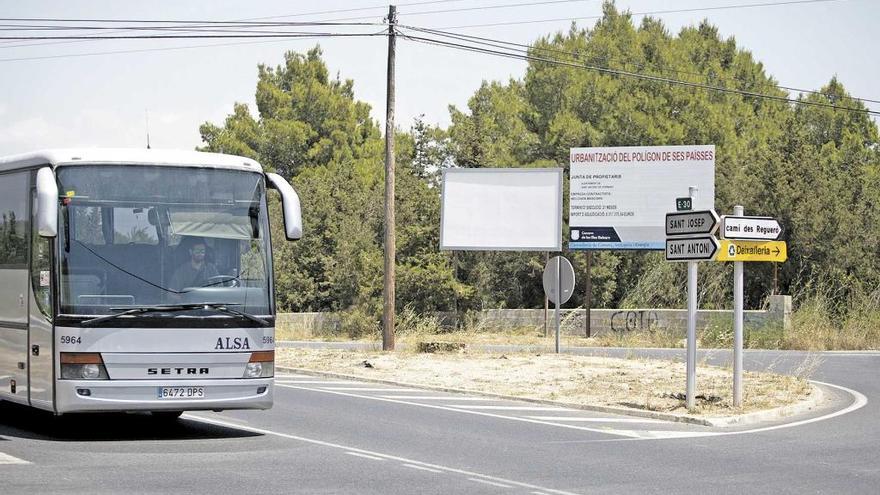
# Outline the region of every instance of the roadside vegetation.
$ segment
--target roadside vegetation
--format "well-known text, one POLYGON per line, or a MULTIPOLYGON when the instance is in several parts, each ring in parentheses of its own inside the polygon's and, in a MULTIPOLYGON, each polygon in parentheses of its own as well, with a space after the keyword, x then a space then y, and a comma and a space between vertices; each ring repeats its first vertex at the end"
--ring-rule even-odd
MULTIPOLYGON (((715 92, 532 61, 521 78, 483 82, 463 108, 450 106, 451 125, 443 128, 418 120, 397 134, 397 301, 403 340, 412 326, 420 333, 431 333, 431 315, 441 312, 469 313, 487 308, 542 308, 544 253, 439 251, 439 175, 447 167, 567 167, 569 148, 587 146, 710 144, 716 145, 716 211, 729 212, 735 204, 745 205, 747 214, 776 216, 784 226, 790 259, 785 264, 755 263, 747 267, 746 308, 760 308, 771 291, 794 296, 794 328, 783 334, 760 330, 749 331, 747 346, 808 349, 863 349, 880 347, 880 262, 875 243, 880 234, 880 140, 876 123, 836 77, 814 92, 784 92, 761 61, 706 21, 672 33, 656 18, 635 19, 606 1, 603 18, 588 30, 573 24, 569 30, 538 37, 530 50, 536 55, 552 54, 570 61, 800 100, 808 105, 715 92)), ((222 124, 202 124, 203 150, 245 155, 290 179, 301 196, 305 234, 302 242, 273 242, 278 311, 342 313, 342 326, 331 338, 369 338, 376 335, 382 306, 384 139, 367 103, 355 99, 354 81, 332 75, 318 47, 304 53, 286 52, 277 66, 259 65, 255 109, 238 102, 222 124)), ((594 308, 682 308, 685 300, 685 266, 664 261, 661 252, 598 252, 592 257, 592 297, 594 308)), ((700 270, 701 308, 727 308, 732 300, 729 264, 703 263, 700 270)), ((506 332, 464 324, 461 338, 544 340, 533 328, 506 332)), ((677 345, 674 334, 657 333, 597 338, 602 345, 677 345)), ((731 334, 721 326, 704 332, 702 346, 726 346, 731 334)), ((586 269, 584 253, 566 253, 581 280, 586 269)), ((272 204, 273 238, 282 237, 278 204, 272 204)), ((578 283, 570 307, 583 305, 585 284, 578 283)))

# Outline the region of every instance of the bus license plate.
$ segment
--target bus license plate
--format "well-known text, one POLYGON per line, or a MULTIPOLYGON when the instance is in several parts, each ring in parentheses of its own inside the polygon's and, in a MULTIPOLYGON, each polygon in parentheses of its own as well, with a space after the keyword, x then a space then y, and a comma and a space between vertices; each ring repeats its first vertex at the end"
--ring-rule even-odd
POLYGON ((204 398, 204 387, 158 387, 158 399, 195 399, 204 398))

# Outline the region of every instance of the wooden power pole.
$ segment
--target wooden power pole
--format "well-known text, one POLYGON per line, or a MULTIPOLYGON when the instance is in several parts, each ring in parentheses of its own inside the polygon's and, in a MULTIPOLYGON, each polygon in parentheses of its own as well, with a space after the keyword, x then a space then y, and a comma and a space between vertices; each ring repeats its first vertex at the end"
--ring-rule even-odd
POLYGON ((383 350, 394 350, 395 344, 395 267, 396 251, 395 228, 395 153, 394 148, 395 126, 394 122, 395 102, 395 61, 396 39, 395 27, 396 23, 396 9, 395 5, 390 5, 388 16, 389 29, 388 34, 387 90, 385 150, 385 220, 384 243, 384 288, 383 295, 384 299, 383 322, 383 350))

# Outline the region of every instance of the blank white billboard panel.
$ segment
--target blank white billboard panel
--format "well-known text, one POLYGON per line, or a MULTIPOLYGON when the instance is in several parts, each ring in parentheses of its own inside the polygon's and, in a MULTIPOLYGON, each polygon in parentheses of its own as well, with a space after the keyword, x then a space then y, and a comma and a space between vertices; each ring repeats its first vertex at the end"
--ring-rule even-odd
POLYGON ((562 176, 563 168, 524 169, 500 168, 482 168, 478 169, 447 169, 443 171, 443 188, 442 192, 440 246, 441 250, 472 250, 561 251, 562 176))

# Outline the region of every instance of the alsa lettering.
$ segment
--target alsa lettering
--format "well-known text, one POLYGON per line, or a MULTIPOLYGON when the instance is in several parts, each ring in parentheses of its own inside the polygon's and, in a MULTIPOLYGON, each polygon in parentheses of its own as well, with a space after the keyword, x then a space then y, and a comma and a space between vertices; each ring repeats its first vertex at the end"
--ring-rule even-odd
POLYGON ((229 350, 250 349, 249 341, 247 337, 242 338, 240 337, 230 338, 232 337, 226 337, 224 338, 218 338, 216 344, 214 348, 216 350, 229 350))
POLYGON ((181 367, 179 368, 148 368, 147 371, 148 375, 184 375, 182 374, 191 375, 202 375, 209 374, 209 368, 199 368, 189 367, 185 368, 181 367))

